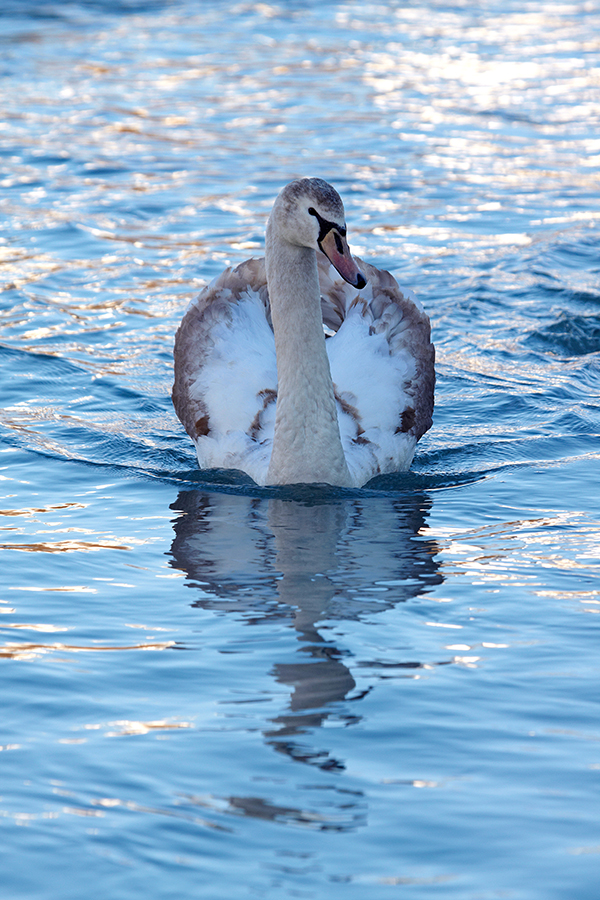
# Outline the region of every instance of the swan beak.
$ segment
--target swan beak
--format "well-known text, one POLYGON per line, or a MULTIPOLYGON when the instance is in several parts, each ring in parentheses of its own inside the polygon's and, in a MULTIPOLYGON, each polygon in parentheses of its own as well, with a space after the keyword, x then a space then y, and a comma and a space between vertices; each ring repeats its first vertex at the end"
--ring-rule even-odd
POLYGON ((361 289, 365 287, 367 280, 359 269, 350 252, 346 239, 336 228, 332 227, 319 243, 320 248, 344 280, 356 288, 361 289))

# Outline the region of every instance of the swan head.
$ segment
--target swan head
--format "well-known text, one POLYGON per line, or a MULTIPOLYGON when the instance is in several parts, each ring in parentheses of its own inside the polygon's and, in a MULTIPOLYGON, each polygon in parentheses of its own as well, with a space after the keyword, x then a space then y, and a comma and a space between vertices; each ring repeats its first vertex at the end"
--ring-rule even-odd
POLYGON ((305 178, 291 182, 284 187, 276 199, 269 222, 269 229, 276 229, 279 237, 294 245, 322 251, 345 281, 361 290, 367 282, 352 256, 346 238, 345 212, 341 198, 335 189, 327 182, 318 178, 305 178))

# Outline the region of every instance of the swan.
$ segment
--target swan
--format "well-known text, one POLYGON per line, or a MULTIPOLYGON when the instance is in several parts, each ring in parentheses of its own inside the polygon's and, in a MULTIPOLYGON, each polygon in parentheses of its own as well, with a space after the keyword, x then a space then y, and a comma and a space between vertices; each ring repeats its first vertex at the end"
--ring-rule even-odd
POLYGON ((277 196, 267 224, 264 259, 250 259, 216 277, 188 307, 175 338, 173 402, 177 414, 195 444, 200 468, 240 469, 260 485, 314 483, 359 488, 376 475, 408 470, 419 439, 431 426, 435 375, 429 319, 413 294, 401 291, 393 276, 352 256, 347 243, 344 207, 337 191, 321 178, 303 178, 287 184, 277 196))

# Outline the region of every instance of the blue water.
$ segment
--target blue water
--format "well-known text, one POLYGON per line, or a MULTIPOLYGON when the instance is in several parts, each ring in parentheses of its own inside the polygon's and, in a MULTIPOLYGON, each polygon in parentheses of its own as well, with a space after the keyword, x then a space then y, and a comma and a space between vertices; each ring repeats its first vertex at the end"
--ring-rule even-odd
POLYGON ((573 1, 457 3, 183 2, 4 0, 0 12, 1 423, 0 470, 0 871, 3 897, 42 900, 320 899, 336 900, 596 900, 600 895, 600 474, 600 124, 597 8, 573 1), (198 473, 194 450, 170 407, 173 335, 188 302, 224 266, 262 253, 265 220, 279 187, 300 174, 331 180, 345 199, 351 248, 415 290, 431 317, 438 362, 435 426, 419 444, 412 470, 361 490, 261 489, 198 473))

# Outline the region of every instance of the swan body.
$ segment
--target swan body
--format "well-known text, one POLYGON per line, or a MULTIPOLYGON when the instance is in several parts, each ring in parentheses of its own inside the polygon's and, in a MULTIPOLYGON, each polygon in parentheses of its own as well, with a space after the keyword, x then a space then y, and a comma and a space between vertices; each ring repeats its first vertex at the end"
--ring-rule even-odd
POLYGON ((251 259, 218 275, 190 305, 177 331, 174 350, 175 380, 172 399, 177 413, 195 444, 200 468, 241 469, 259 484, 323 483, 359 487, 376 475, 408 470, 418 439, 431 427, 435 373, 429 320, 413 294, 402 292, 392 275, 352 257, 347 245, 344 208, 337 192, 322 179, 308 178, 289 183, 277 197, 266 230, 265 259, 251 259))

